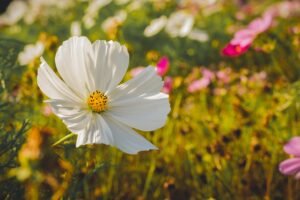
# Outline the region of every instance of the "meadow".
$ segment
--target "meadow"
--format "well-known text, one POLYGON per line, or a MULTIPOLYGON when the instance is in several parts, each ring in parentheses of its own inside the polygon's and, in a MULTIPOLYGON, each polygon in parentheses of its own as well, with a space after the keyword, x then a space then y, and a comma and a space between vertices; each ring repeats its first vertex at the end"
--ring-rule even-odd
MULTIPOLYGON (((300 199, 298 178, 280 173, 279 164, 290 156, 282 148, 292 138, 300 134, 300 5, 299 1, 255 0, 75 0, 0 0, 0 194, 0 199, 138 199, 168 199, 172 200, 197 199, 217 200, 230 199, 285 199, 289 200, 300 199), (133 78, 148 65, 154 66, 164 83, 162 92, 168 94, 171 110, 163 127, 153 131, 137 131, 156 146, 158 150, 142 151, 134 155, 124 153, 120 149, 104 144, 92 144, 76 147, 76 137, 45 101, 49 98, 43 93, 37 83, 41 55, 56 73, 55 55, 61 43, 73 36, 84 36, 91 41, 102 40, 114 40, 127 47, 130 56, 129 67, 122 83, 133 78)), ((154 108, 150 112, 160 112, 154 108)))

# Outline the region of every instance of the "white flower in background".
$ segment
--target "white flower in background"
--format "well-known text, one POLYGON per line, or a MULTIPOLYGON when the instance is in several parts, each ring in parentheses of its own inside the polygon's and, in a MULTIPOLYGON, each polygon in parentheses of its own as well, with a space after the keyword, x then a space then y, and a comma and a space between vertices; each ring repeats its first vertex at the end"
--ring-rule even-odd
POLYGON ((25 46, 23 51, 19 53, 18 58, 19 63, 22 65, 27 65, 29 64, 37 58, 41 56, 43 54, 45 47, 43 43, 42 42, 38 42, 35 44, 30 44, 25 46))
POLYGON ((140 9, 144 6, 145 2, 145 0, 139 0, 137 1, 131 1, 127 7, 129 11, 132 11, 140 9))
POLYGON ((71 36, 80 36, 81 34, 81 25, 79 21, 75 21, 71 23, 70 32, 71 36))
POLYGON ((177 11, 171 15, 166 26, 166 32, 172 37, 184 37, 188 35, 192 29, 194 24, 194 16, 184 11, 177 11))
POLYGON ((218 1, 216 0, 180 0, 178 3, 179 6, 184 7, 190 5, 191 5, 202 7, 206 7, 214 4, 218 1))
POLYGON ((57 12, 53 12, 53 10, 49 8, 52 8, 50 7, 57 8, 63 10, 68 8, 72 6, 74 3, 74 1, 72 0, 28 0, 28 8, 24 17, 24 19, 25 23, 29 24, 33 24, 35 21, 37 19, 41 17, 48 17, 51 15, 57 15, 57 12))
POLYGON ((170 110, 170 106, 168 100, 168 95, 160 92, 164 83, 157 74, 154 67, 148 67, 138 75, 132 79, 122 84, 118 85, 123 78, 127 70, 129 62, 129 55, 125 46, 121 46, 118 42, 95 41, 92 45, 86 37, 73 37, 64 42, 57 52, 55 59, 56 66, 62 80, 56 75, 43 58, 38 73, 37 81, 40 88, 51 100, 46 100, 51 106, 55 114, 63 120, 69 130, 77 134, 77 139, 76 146, 95 143, 99 144, 101 143, 114 146, 127 153, 134 154, 140 151, 154 149, 158 149, 143 137, 135 132, 132 128, 146 131, 154 130, 163 126, 170 110))
POLYGON ((208 36, 207 32, 204 31, 199 29, 193 29, 188 35, 187 37, 192 40, 195 40, 201 42, 207 42, 209 40, 209 36, 208 36))
POLYGON ((32 6, 43 7, 43 6, 48 7, 54 6, 58 8, 63 9, 67 8, 72 5, 73 0, 28 0, 28 1, 32 6))
POLYGON ((1 15, 0 18, 0 25, 13 25, 15 24, 24 17, 25 14, 27 9, 27 4, 23 1, 12 1, 7 8, 6 12, 1 15))
POLYGON ((168 20, 166 16, 162 16, 158 18, 151 21, 149 25, 146 27, 144 31, 144 35, 147 37, 151 37, 155 35, 161 31, 165 26, 166 25, 168 20))
POLYGON ((113 16, 108 18, 103 22, 101 26, 102 28, 105 32, 109 32, 112 29, 116 28, 118 25, 123 24, 124 20, 125 21, 127 17, 127 12, 123 10, 122 10, 118 12, 113 16))
POLYGON ((94 26, 95 24, 95 19, 97 16, 100 9, 106 6, 111 3, 112 0, 94 0, 90 2, 87 9, 86 9, 84 17, 83 16, 83 21, 86 28, 90 28, 94 26))
POLYGON ((145 28, 144 33, 145 37, 151 37, 155 35, 165 28, 165 31, 172 37, 184 37, 188 36, 191 39, 201 41, 208 40, 207 35, 205 32, 196 29, 192 30, 194 23, 194 17, 193 15, 182 10, 175 12, 169 17, 169 20, 166 16, 162 16, 158 18, 151 21, 149 25, 145 28))

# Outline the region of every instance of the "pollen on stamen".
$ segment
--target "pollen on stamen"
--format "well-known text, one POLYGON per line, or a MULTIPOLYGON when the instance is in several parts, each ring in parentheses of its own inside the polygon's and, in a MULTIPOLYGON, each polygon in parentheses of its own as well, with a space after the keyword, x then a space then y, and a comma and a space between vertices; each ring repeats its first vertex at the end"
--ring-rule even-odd
POLYGON ((107 100, 108 100, 107 96, 103 93, 97 90, 93 92, 88 96, 87 102, 92 111, 95 112, 99 113, 105 111, 107 108, 107 100))

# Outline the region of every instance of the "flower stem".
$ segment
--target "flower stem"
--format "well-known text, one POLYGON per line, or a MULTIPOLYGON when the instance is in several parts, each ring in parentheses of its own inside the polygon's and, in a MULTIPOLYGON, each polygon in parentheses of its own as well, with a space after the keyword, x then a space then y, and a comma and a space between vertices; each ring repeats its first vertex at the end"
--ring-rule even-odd
POLYGON ((56 142, 53 144, 52 143, 52 147, 57 146, 59 144, 72 137, 77 134, 74 133, 71 133, 69 134, 64 137, 60 139, 56 142))

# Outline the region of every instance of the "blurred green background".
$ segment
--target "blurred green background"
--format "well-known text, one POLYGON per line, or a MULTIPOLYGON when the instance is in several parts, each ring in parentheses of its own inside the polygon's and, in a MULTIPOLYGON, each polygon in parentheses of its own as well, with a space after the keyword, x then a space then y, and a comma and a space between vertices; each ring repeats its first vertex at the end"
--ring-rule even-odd
MULTIPOLYGON (((287 157, 282 150, 283 144, 293 136, 299 134, 300 122, 299 102, 300 88, 300 32, 299 4, 297 1, 213 0, 61 0, 0 0, 0 199, 176 199, 299 199, 299 183, 291 177, 286 177, 279 173, 278 164, 287 157), (61 43, 73 35, 85 35, 91 40, 115 40, 127 46, 130 54, 130 70, 149 65, 156 65, 163 56, 169 59, 169 71, 161 78, 172 80, 167 90, 170 96, 171 110, 166 125, 156 132, 140 133, 160 148, 158 151, 142 152, 137 155, 127 155, 116 149, 105 145, 91 145, 75 148, 76 137, 55 146, 51 145, 69 133, 62 121, 52 113, 36 83, 37 70, 39 66, 39 57, 43 56, 55 70, 54 56, 61 43), (248 51, 242 55, 234 57, 226 57, 221 53, 224 46, 231 40, 235 33, 270 9, 277 11, 270 28, 256 37, 248 51), (176 18, 174 27, 168 28, 171 20, 178 12, 184 12, 193 22, 187 33, 178 35, 182 20, 176 18), (168 24, 150 37, 145 30, 153 20, 165 16, 168 24), (191 90, 192 84, 206 79, 208 73, 210 77, 209 81, 191 90)), ((133 75, 129 72, 124 79, 128 79, 133 75)))

